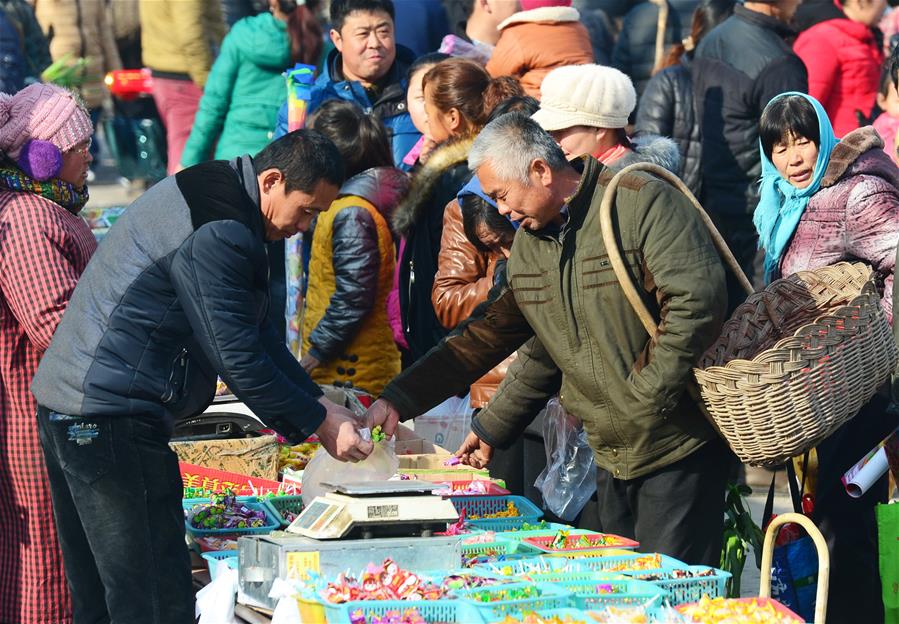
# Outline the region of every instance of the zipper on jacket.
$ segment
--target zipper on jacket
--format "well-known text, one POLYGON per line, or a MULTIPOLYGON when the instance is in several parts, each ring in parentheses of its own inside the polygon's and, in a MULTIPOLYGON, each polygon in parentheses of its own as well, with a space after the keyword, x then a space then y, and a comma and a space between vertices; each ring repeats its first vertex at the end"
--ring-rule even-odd
POLYGON ((407 311, 406 332, 411 334, 411 316, 410 311, 412 299, 412 289, 415 281, 414 260, 410 260, 409 264, 410 272, 409 283, 407 289, 407 311))
POLYGON ((183 369, 186 365, 188 353, 187 349, 183 349, 174 360, 171 367, 165 394, 162 397, 162 402, 167 403, 172 400, 175 390, 173 385, 176 369, 183 369))

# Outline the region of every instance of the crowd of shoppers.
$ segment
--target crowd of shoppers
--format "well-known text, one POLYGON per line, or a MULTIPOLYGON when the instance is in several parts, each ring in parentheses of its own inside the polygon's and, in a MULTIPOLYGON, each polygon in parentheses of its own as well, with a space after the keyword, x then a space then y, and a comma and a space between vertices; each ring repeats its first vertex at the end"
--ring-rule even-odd
MULTIPOLYGON (((745 295, 722 265, 708 232, 685 195, 650 173, 631 173, 618 188, 618 237, 660 331, 650 338, 615 282, 600 232, 599 208, 612 175, 635 163, 655 164, 681 177, 709 212, 746 273, 758 284, 848 259, 871 265, 890 320, 899 227, 898 55, 883 36, 894 19, 882 0, 690 0, 329 0, 139 0, 139 23, 98 0, 0 0, 0 363, 0 520, 0 623, 49 624, 105 621, 164 624, 193 622, 193 596, 183 535, 180 475, 168 442, 176 421, 207 408, 218 376, 262 421, 292 442, 316 432, 328 452, 345 462, 363 460, 372 450, 349 411, 322 397, 322 383, 378 397, 366 418, 388 432, 452 397, 470 395, 472 431, 456 454, 474 468, 487 466, 517 494, 525 490, 523 433, 552 396, 585 428, 597 467, 598 525, 693 564, 719 564, 725 493, 735 460, 687 389, 694 365, 745 295), (102 77, 135 54, 152 73, 153 100, 166 130, 169 175, 127 209, 99 247, 78 212, 86 205, 98 118, 109 98, 102 77), (298 358, 283 340, 284 238, 300 237, 305 296, 298 358), (315 67, 303 130, 292 129, 285 72, 300 64, 315 67), (82 63, 86 74, 70 90, 40 82, 50 62, 82 63)), ((826 536, 833 560, 828 611, 833 621, 882 621, 873 505, 888 497, 885 479, 858 500, 848 498, 838 477, 899 423, 880 394, 820 446, 814 519, 826 536)))

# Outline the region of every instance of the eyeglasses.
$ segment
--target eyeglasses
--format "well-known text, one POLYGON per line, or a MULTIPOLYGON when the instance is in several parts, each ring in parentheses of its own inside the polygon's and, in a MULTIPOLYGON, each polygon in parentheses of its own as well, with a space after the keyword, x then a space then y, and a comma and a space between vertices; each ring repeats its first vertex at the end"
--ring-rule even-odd
POLYGON ((89 154, 92 144, 92 138, 88 138, 85 143, 82 147, 76 146, 72 148, 68 151, 85 157, 89 154))

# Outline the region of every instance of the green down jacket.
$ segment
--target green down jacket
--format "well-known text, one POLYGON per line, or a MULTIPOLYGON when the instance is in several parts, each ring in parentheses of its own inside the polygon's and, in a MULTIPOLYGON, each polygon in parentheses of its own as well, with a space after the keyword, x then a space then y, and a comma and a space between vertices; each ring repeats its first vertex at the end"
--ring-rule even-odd
POLYGON ((237 22, 223 41, 221 51, 211 70, 195 118, 193 128, 182 155, 181 163, 186 167, 211 159, 226 160, 246 153, 255 154, 269 143, 280 106, 286 101, 287 95, 285 79, 281 74, 291 63, 289 40, 285 23, 269 13, 263 13, 237 22))
POLYGON ((613 220, 617 223, 619 242, 632 276, 660 327, 651 339, 624 296, 613 271, 600 232, 600 201, 613 174, 591 157, 584 157, 581 183, 569 203, 569 220, 559 231, 517 232, 506 270, 508 282, 495 285, 487 301, 426 356, 395 379, 381 394, 398 409, 403 419, 411 418, 466 387, 520 346, 518 357, 491 402, 473 422, 473 430, 487 443, 503 449, 517 438, 556 391, 567 411, 583 420, 598 466, 620 479, 638 478, 684 458, 716 435, 685 390, 693 365, 721 331, 727 303, 723 265, 701 220, 687 198, 667 183, 644 173, 630 174, 620 183, 613 220))

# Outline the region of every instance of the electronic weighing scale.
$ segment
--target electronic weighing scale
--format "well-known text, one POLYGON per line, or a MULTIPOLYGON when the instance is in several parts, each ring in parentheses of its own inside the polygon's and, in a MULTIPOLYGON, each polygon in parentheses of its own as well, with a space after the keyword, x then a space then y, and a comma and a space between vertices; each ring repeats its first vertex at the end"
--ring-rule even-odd
POLYGON ((459 516, 451 501, 430 493, 441 485, 420 481, 374 481, 362 483, 322 484, 335 490, 315 499, 286 530, 309 538, 320 539, 426 536, 447 530, 446 524, 458 521, 459 516))

